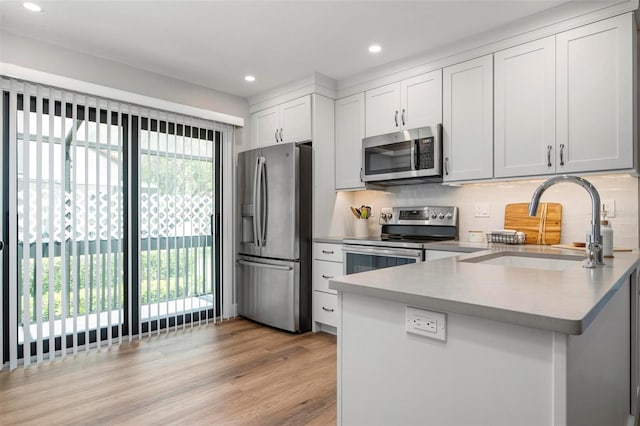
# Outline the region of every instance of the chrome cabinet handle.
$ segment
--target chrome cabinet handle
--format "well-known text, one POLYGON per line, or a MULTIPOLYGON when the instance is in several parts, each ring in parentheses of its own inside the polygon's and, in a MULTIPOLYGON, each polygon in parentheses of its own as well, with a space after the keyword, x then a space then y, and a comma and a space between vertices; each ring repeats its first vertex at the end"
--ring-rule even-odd
POLYGON ((395 122, 395 126, 398 127, 398 112, 396 109, 395 113, 395 117, 394 118, 395 122))
POLYGON ((405 123, 405 109, 402 109, 401 118, 402 124, 404 127, 405 123))
POLYGON ((549 145, 547 147, 547 166, 550 167, 552 166, 551 159, 551 153, 552 147, 553 146, 549 145))
POLYGON ((322 274, 322 277, 326 279, 331 279, 335 278, 333 276, 329 276, 322 274))
POLYGON ((560 165, 563 166, 565 165, 563 157, 563 153, 565 145, 564 144, 560 144, 560 165))
POLYGON ((329 309, 323 306, 322 305, 322 309, 327 312, 334 312, 334 309, 329 309))
POLYGON ((445 158, 444 167, 445 171, 445 175, 448 175, 449 173, 448 169, 449 159, 448 157, 445 158))
POLYGON ((322 253, 327 254, 334 254, 334 251, 322 250, 322 253))
POLYGON ((280 132, 280 142, 284 141, 283 140, 283 130, 281 127, 279 134, 280 132))
POLYGON ((276 142, 280 141, 278 139, 278 129, 276 129, 275 134, 275 138, 276 142))

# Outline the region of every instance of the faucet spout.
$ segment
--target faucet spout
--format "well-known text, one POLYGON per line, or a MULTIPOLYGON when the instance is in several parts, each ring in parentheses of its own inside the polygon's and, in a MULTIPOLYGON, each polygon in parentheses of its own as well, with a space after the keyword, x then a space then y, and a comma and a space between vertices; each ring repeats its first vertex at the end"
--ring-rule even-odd
POLYGON ((601 229, 600 218, 600 197, 596 188, 588 181, 580 177, 565 175, 560 175, 548 179, 536 188, 529 205, 529 216, 536 216, 541 196, 549 187, 557 183, 566 182, 572 182, 582 187, 589 193, 592 203, 592 212, 591 231, 587 245, 589 256, 589 260, 584 267, 593 268, 604 263, 603 259, 601 229))

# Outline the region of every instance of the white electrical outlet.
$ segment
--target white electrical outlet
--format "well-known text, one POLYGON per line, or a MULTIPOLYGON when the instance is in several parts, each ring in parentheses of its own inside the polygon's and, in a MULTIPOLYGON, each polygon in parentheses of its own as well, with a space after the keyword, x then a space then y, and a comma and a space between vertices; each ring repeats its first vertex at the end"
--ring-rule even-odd
POLYGON ((446 341, 446 314, 442 313, 424 310, 407 306, 406 309, 406 332, 420 335, 439 340, 446 341))
POLYGON ((615 217, 615 200, 609 199, 607 200, 601 200, 601 206, 602 210, 606 210, 607 214, 607 218, 615 217))
POLYGON ((475 205, 474 216, 477 217, 490 217, 490 204, 488 203, 476 203, 475 205))

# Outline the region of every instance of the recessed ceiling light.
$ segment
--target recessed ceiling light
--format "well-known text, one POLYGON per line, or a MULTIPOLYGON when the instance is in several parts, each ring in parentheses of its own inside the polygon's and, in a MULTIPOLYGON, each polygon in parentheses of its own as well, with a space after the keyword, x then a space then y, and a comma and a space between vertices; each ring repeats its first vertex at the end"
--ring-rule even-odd
POLYGON ((34 3, 30 2, 24 2, 23 5, 23 7, 30 11, 35 12, 41 12, 42 10, 42 8, 38 5, 34 3))
POLYGON ((253 82, 255 81, 255 77, 252 75, 246 75, 245 77, 245 81, 249 82, 253 82))
POLYGON ((368 49, 370 53, 379 53, 381 50, 381 46, 377 44, 372 44, 374 45, 370 45, 368 49))

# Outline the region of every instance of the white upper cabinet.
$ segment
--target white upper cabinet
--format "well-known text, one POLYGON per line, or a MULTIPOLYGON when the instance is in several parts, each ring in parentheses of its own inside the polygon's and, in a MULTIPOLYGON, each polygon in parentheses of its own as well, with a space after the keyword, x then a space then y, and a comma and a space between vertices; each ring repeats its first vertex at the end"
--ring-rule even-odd
POLYGON ((311 140, 311 97, 309 95, 257 112, 251 115, 252 130, 252 147, 263 147, 280 143, 297 142, 311 140))
POLYGON ((494 111, 495 115, 495 136, 494 143, 495 177, 506 177, 552 174, 556 171, 555 99, 556 92, 555 81, 555 35, 544 39, 538 40, 498 52, 494 55, 495 77, 494 111))
POLYGON ((311 126, 311 96, 306 96, 284 103, 280 107, 281 114, 280 133, 280 142, 284 143, 311 140, 312 129, 311 126))
POLYGON ((366 92, 366 136, 371 136, 395 132, 400 130, 400 88, 400 82, 370 90, 366 92))
POLYGON ((275 106, 255 113, 251 115, 251 130, 252 148, 276 144, 279 140, 279 106, 275 106))
POLYGON ((373 136, 434 124, 442 123, 442 70, 437 70, 432 72, 374 89, 366 92, 366 136, 373 136))
POLYGON ((558 173, 604 170, 627 169, 633 168, 633 72, 635 53, 633 46, 633 14, 626 14, 574 29, 557 35, 557 128, 556 139, 558 150, 556 159, 558 173))
POLYGON ((443 141, 444 163, 444 181, 459 181, 491 178, 493 174, 493 56, 488 55, 448 67, 443 70, 443 141))
POLYGON ((365 186, 361 179, 362 157, 362 140, 365 134, 365 97, 363 92, 355 95, 335 101, 335 184, 337 190, 354 189, 361 189, 365 186))
POLYGON ((442 124, 442 70, 439 70, 414 77, 401 82, 401 106, 400 117, 403 128, 410 129, 436 124, 442 124))

